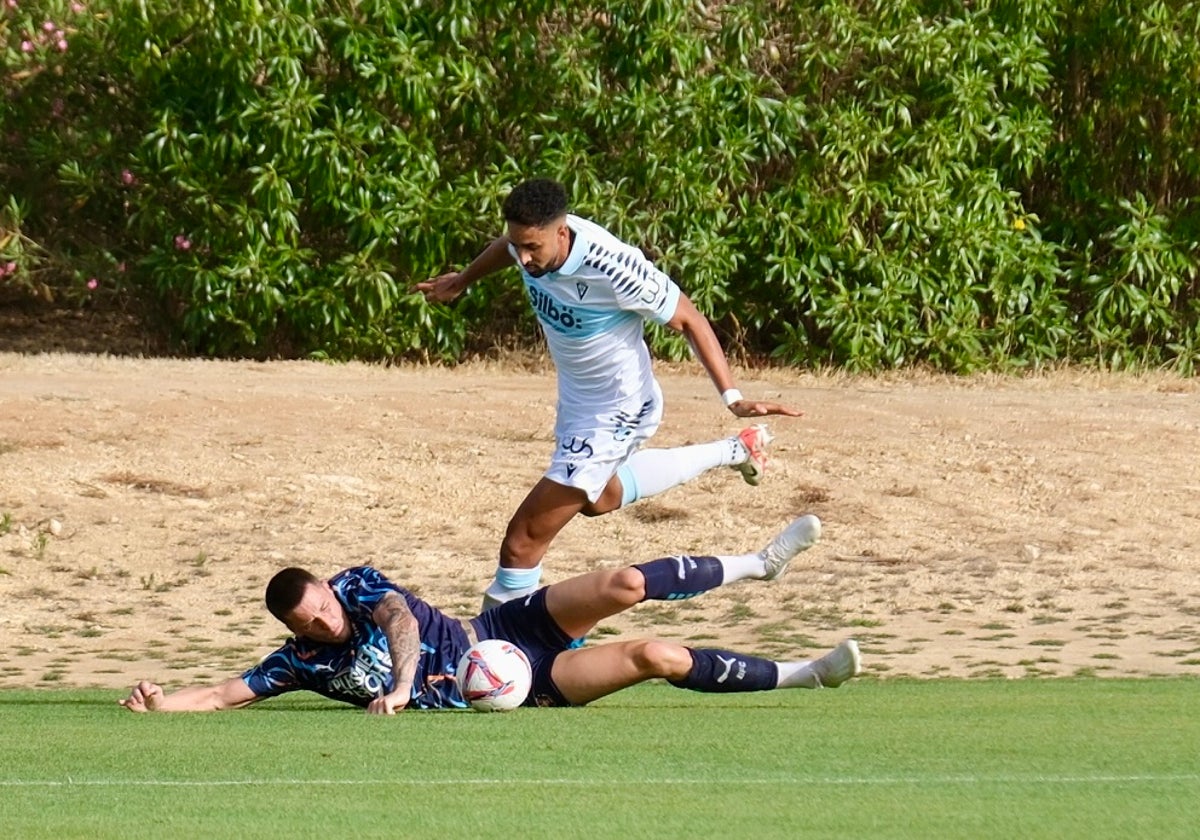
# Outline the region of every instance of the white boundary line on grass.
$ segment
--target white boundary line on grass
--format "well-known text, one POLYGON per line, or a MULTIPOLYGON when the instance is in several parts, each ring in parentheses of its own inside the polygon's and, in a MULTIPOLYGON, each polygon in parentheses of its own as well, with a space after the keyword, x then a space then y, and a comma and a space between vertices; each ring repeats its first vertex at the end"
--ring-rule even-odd
POLYGON ((639 779, 508 779, 482 778, 429 780, 365 779, 238 779, 216 780, 54 779, 0 779, 0 788, 45 787, 162 787, 167 788, 256 786, 260 787, 311 786, 409 786, 422 787, 454 785, 501 786, 530 785, 582 786, 642 786, 658 784, 682 786, 715 785, 728 786, 793 784, 797 785, 856 786, 1034 784, 1131 784, 1177 782, 1200 782, 1200 773, 1182 774, 1075 775, 972 775, 853 777, 795 777, 760 779, 687 779, 683 778, 639 779))

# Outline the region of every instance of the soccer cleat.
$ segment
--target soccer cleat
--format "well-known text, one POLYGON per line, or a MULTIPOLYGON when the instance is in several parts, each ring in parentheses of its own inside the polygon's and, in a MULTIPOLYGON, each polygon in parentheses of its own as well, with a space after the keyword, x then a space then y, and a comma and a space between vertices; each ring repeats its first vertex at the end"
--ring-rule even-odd
POLYGON ((782 576, 791 560, 798 554, 810 548, 819 541, 821 533, 821 522, 815 515, 806 514, 796 519, 770 541, 766 547, 759 552, 765 566, 766 572, 762 580, 773 580, 782 576))
POLYGON ((861 672, 861 657, 857 643, 853 638, 842 642, 831 651, 813 662, 811 668, 817 679, 817 687, 836 688, 861 672))
POLYGON ((767 460, 766 450, 773 438, 767 429, 765 424, 757 424, 743 430, 737 437, 748 453, 747 461, 732 466, 741 473, 745 482, 755 487, 759 484, 765 471, 767 460))

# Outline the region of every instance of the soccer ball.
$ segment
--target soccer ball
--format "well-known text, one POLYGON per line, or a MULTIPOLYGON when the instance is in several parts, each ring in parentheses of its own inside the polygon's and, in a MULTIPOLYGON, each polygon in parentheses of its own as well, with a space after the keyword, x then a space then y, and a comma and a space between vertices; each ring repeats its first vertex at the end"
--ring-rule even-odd
POLYGON ((464 698, 476 711, 506 711, 519 707, 531 691, 532 673, 528 658, 520 648, 509 642, 497 639, 488 639, 475 644, 460 659, 456 672, 457 683, 464 698))

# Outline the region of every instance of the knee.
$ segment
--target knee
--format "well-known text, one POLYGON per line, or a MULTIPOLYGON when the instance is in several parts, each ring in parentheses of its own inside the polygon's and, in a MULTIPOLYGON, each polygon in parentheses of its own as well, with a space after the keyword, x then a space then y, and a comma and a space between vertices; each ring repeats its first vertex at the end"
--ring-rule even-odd
POLYGON ((597 517, 611 512, 619 507, 619 499, 617 504, 614 504, 603 496, 595 502, 589 502, 581 509, 581 513, 585 516, 590 517, 597 517))
POLYGON ((581 510, 582 514, 589 517, 597 517, 611 512, 621 507, 622 495, 622 488, 620 482, 614 477, 606 486, 595 502, 588 501, 581 510))
POLYGON ((626 567, 612 573, 605 587, 607 596, 619 604, 626 606, 631 606, 639 603, 645 599, 645 577, 639 570, 633 567, 626 567))
POLYGON ((500 549, 501 566, 519 568, 531 568, 537 565, 541 558, 542 550, 538 543, 526 533, 510 527, 502 541, 500 549))
POLYGON ((635 666, 645 678, 661 678, 671 680, 680 680, 685 678, 692 668, 691 654, 686 647, 673 643, 654 640, 642 640, 635 644, 632 655, 635 666))

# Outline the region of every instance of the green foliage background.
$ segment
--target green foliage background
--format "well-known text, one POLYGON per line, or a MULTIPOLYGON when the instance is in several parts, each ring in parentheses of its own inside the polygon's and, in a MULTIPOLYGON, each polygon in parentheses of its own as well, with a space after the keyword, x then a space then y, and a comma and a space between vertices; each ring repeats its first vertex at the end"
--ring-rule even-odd
MULTIPOLYGON (((499 203, 515 182, 544 174, 566 182, 576 210, 643 248, 710 314, 730 349, 752 357, 871 370, 921 364, 952 371, 1025 368, 1071 360, 1115 368, 1169 366, 1190 375, 1200 360, 1199 157, 1200 4, 1175 0, 983 0, 972 2, 885 0, 574 3, 498 0, 91 0, 1 0, 0 284, 76 301, 103 293, 145 306, 184 352, 235 356, 458 357, 485 341, 525 341, 536 332, 512 272, 479 286, 453 308, 427 306, 410 284, 467 261, 501 229, 499 203)), ((655 332, 656 352, 681 357, 687 348, 671 335, 655 332)))

